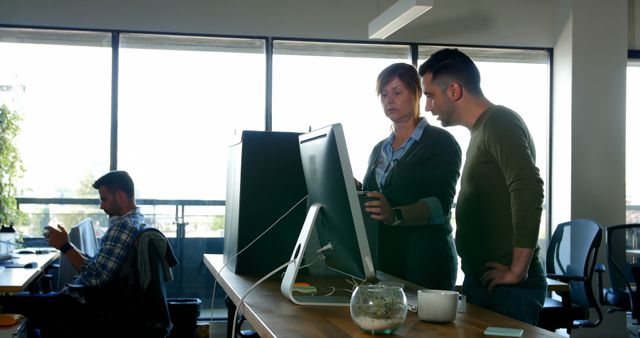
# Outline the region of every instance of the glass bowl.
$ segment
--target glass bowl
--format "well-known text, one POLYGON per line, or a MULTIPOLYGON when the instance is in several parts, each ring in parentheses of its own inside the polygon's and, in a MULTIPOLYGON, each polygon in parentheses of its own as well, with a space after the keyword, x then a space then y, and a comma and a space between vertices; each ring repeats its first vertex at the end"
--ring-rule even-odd
POLYGON ((350 311, 352 320, 359 328, 367 333, 375 335, 390 334, 396 331, 405 321, 407 314, 407 302, 405 294, 403 290, 403 285, 399 283, 384 283, 386 284, 366 285, 361 285, 356 288, 352 295, 350 303, 350 311))

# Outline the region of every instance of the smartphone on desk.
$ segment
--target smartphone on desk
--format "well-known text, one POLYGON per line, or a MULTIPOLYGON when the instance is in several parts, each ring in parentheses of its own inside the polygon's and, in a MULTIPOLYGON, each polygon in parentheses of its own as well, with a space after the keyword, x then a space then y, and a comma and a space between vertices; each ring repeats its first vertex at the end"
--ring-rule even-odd
POLYGON ((487 327, 484 332, 484 335, 489 336, 515 337, 521 337, 523 333, 523 329, 516 328, 494 327, 487 327))

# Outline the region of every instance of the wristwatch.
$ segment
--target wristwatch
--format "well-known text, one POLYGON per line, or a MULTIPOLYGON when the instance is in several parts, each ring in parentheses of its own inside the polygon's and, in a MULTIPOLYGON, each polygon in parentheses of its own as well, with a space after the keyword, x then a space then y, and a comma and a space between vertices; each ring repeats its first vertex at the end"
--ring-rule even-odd
POLYGON ((394 222, 390 225, 394 226, 398 225, 402 223, 404 218, 402 210, 399 208, 393 208, 394 216, 395 219, 394 222))
POLYGON ((66 254, 66 252, 70 250, 72 247, 70 243, 69 242, 65 242, 59 249, 60 250, 62 254, 66 254))

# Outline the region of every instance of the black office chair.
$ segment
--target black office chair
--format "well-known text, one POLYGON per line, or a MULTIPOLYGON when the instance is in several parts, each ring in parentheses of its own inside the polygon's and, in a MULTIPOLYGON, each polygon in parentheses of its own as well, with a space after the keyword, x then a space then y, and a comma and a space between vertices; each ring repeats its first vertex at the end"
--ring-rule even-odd
POLYGON ((603 314, 593 292, 593 278, 596 271, 596 260, 602 236, 602 228, 594 221, 582 219, 566 222, 558 225, 552 236, 547 253, 546 260, 547 277, 561 281, 569 284, 570 288, 569 294, 561 293, 562 301, 548 296, 540 314, 538 326, 551 331, 561 328, 566 328, 569 334, 573 328, 596 327, 602 322, 603 314), (595 311, 596 317, 592 318, 592 310, 595 311))
POLYGON ((640 274, 640 224, 621 224, 607 227, 605 232, 606 236, 606 246, 607 260, 609 267, 609 277, 611 286, 607 288, 600 288, 600 303, 612 306, 608 311, 609 313, 617 311, 631 311, 633 320, 638 321, 640 313, 640 305, 638 301, 638 294, 635 286, 640 278, 634 276, 640 274))
MULTIPOLYGON (((93 337, 98 338, 127 337, 165 338, 171 333, 173 324, 168 308, 164 284, 173 280, 172 268, 178 263, 168 240, 157 228, 146 228, 136 238, 127 254, 123 263, 109 282, 100 286, 91 286, 69 283, 66 290, 73 298, 82 299, 83 306, 68 306, 73 301, 68 298, 59 298, 59 302, 65 302, 66 306, 83 312, 67 314, 77 319, 63 326, 58 326, 59 322, 39 321, 29 322, 31 333, 39 329, 59 338, 93 337)), ((179 338, 188 338, 185 334, 179 338)))

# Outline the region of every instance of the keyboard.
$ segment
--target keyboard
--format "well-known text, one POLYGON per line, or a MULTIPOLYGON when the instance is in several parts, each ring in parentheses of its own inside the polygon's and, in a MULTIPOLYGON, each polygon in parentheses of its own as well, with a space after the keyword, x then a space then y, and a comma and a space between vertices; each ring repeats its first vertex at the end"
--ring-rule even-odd
POLYGON ((4 267, 5 268, 27 268, 31 269, 33 268, 37 268, 38 266, 37 262, 17 263, 12 260, 6 260, 8 261, 4 261, 0 262, 0 266, 4 267))

